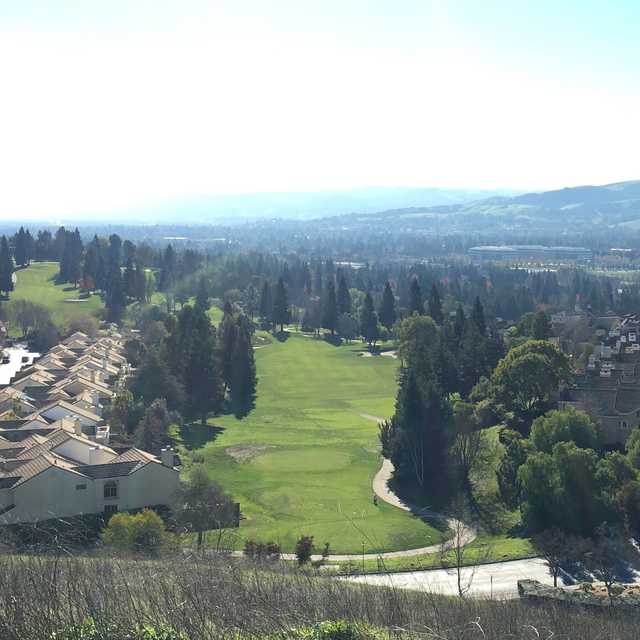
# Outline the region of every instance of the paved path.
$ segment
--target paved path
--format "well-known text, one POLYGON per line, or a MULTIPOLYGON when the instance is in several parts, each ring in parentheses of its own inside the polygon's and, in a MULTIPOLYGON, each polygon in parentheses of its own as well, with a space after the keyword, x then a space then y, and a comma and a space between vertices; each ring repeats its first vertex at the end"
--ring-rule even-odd
MULTIPOLYGON (((553 586, 553 580, 544 561, 538 558, 527 559, 481 565, 474 568, 462 568, 462 585, 471 584, 467 595, 484 598, 491 597, 502 599, 518 597, 517 588, 517 581, 521 579, 531 579, 553 586)), ((435 569, 431 570, 401 573, 375 574, 360 576, 351 576, 343 579, 357 583, 416 590, 445 595, 458 595, 457 578, 456 570, 435 569)))

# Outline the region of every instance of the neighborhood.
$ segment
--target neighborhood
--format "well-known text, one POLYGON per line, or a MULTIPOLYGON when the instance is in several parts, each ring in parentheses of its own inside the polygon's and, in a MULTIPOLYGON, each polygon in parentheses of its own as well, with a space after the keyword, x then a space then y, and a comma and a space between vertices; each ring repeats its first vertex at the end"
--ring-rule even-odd
POLYGON ((136 448, 110 447, 110 426, 103 417, 104 406, 111 400, 117 385, 122 384, 129 373, 129 366, 123 354, 122 336, 112 329, 93 338, 77 331, 42 356, 34 359, 25 358, 27 366, 15 374, 8 385, 0 388, 0 525, 32 522, 72 516, 133 510, 167 504, 179 486, 179 474, 173 449, 163 449, 160 458, 136 448))

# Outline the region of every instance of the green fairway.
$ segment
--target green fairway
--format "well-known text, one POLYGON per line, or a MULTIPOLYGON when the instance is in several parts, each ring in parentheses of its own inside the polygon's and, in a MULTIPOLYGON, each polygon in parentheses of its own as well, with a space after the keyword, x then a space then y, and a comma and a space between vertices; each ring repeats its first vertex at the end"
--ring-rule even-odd
POLYGON ((53 321, 57 324, 62 325, 67 321, 76 316, 94 314, 104 307, 102 301, 98 295, 93 295, 86 299, 79 301, 80 289, 75 289, 69 284, 59 285, 55 284, 55 278, 58 272, 58 263, 52 262, 36 262, 25 268, 16 271, 17 282, 11 296, 7 306, 10 307, 13 301, 20 299, 27 300, 44 306, 51 312, 53 321))
POLYGON ((291 552, 299 535, 313 535, 319 550, 327 541, 335 553, 353 552, 374 552, 410 549, 436 543, 442 538, 439 531, 407 513, 380 501, 376 507, 373 503, 371 482, 380 465, 376 421, 361 416, 388 416, 392 414, 396 387, 396 361, 391 358, 364 358, 359 356, 360 345, 332 346, 326 342, 292 333, 284 343, 276 340, 256 350, 259 383, 256 409, 243 420, 225 416, 211 421, 220 431, 211 426, 205 435, 198 424, 182 430, 185 443, 195 447, 213 477, 240 502, 245 518, 240 528, 241 539, 275 540, 291 552))

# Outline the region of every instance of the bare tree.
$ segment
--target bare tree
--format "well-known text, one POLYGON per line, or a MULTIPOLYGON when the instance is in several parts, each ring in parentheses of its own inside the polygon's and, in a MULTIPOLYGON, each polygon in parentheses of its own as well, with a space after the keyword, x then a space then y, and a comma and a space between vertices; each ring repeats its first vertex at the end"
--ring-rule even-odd
POLYGON ((576 538, 569 536, 560 530, 556 529, 548 529, 533 537, 533 544, 547 565, 550 575, 553 577, 554 587, 557 587, 557 580, 563 569, 563 566, 575 559, 581 542, 576 538))
POLYGON ((471 588, 475 575, 478 566, 488 561, 491 551, 489 546, 482 548, 470 548, 470 543, 474 537, 474 528, 463 521, 468 517, 465 501, 462 496, 457 496, 453 501, 447 517, 447 524, 453 535, 442 542, 439 554, 440 563, 442 567, 455 573, 458 593, 461 598, 465 596, 471 588))
POLYGON ((613 587, 615 582, 620 579, 620 569, 625 557, 626 550, 621 539, 616 535, 603 526, 598 528, 597 532, 598 536, 595 543, 589 552, 585 554, 586 566, 595 578, 603 583, 607 592, 611 607, 614 603, 614 591, 613 587))

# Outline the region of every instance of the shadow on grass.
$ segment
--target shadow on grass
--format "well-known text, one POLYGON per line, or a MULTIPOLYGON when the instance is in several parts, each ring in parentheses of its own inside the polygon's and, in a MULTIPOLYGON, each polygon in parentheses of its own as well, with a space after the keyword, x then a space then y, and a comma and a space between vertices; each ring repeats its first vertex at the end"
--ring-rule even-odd
POLYGON ((324 339, 324 341, 333 346, 341 346, 342 342, 343 342, 341 337, 337 335, 325 334, 324 339))
POLYGON ((289 332, 283 331, 279 331, 273 333, 274 338, 280 342, 284 342, 288 340, 290 336, 289 332))
POLYGON ((189 450, 199 449, 208 443, 215 441, 220 434, 224 432, 224 428, 216 425, 207 424, 203 426, 199 420, 191 423, 184 423, 180 428, 180 435, 185 447, 189 450))

